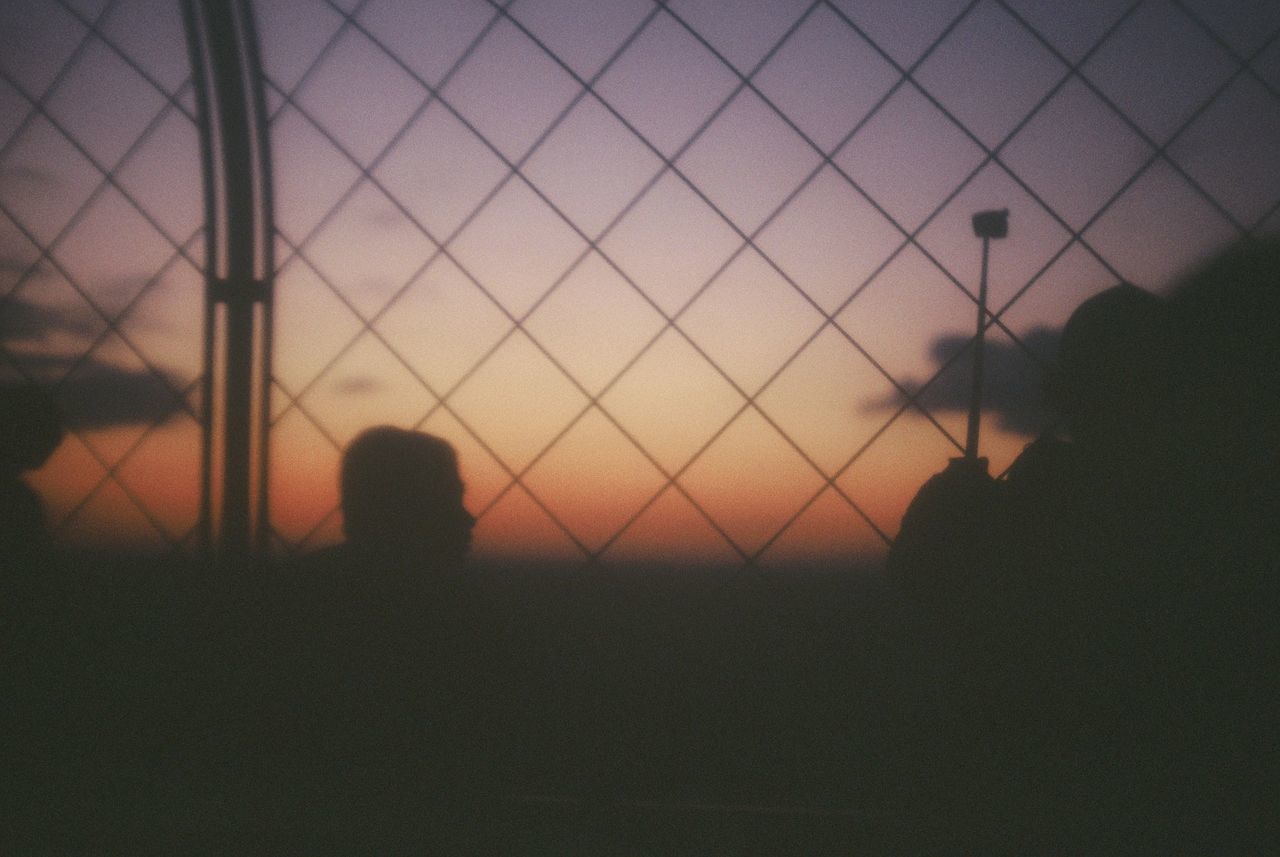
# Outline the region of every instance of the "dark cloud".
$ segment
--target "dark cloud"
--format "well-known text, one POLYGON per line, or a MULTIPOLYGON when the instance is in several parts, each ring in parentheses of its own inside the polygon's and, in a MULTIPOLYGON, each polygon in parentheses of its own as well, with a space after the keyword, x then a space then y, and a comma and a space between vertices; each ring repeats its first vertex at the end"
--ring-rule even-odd
MULTIPOLYGON (((1001 429, 1030 436, 1043 431, 1051 421, 1041 391, 1042 376, 1038 366, 1019 346, 1011 342, 988 340, 985 347, 983 411, 995 415, 1001 429)), ((922 407, 932 412, 968 412, 972 381, 972 349, 968 347, 972 336, 968 334, 945 334, 936 338, 930 346, 930 356, 936 371, 955 355, 954 362, 917 398, 922 407)), ((1048 365, 1056 353, 1061 330, 1038 326, 1021 338, 1029 350, 1048 365)), ((863 409, 868 412, 882 412, 899 408, 904 398, 896 394, 865 402, 863 409)), ((924 387, 926 379, 907 379, 902 386, 913 392, 924 387)))
MULTIPOLYGON (((65 425, 71 429, 100 429, 129 425, 142 425, 162 423, 186 408, 177 393, 178 381, 170 375, 145 369, 129 369, 100 361, 90 357, 54 385, 51 390, 60 408, 65 425)), ((52 371, 64 369, 73 362, 70 358, 44 356, 24 357, 20 363, 36 377, 48 377, 52 371)))
POLYGON ((51 171, 27 165, 17 164, 11 164, 0 167, 0 181, 21 183, 32 187, 46 190, 57 187, 61 184, 60 179, 51 171))
POLYGON ((367 217, 369 224, 381 230, 398 227, 406 222, 404 216, 395 208, 389 205, 376 208, 368 212, 367 217))
POLYGON ((94 296, 106 296, 119 299, 123 302, 133 297, 155 278, 142 275, 123 276, 95 282, 92 288, 94 296))
POLYGON ((384 385, 376 378, 368 376, 352 376, 335 381, 332 386, 335 391, 342 395, 366 395, 379 391, 384 385))
POLYGON ((84 314, 67 313, 12 297, 0 302, 0 343, 5 346, 22 345, 27 347, 10 351, 12 358, 36 378, 61 377, 52 389, 68 429, 97 429, 125 425, 161 423, 185 408, 177 391, 182 387, 175 377, 167 372, 125 368, 91 356, 82 361, 63 354, 31 353, 31 347, 40 345, 59 333, 78 338, 87 349, 101 327, 86 310, 84 314))
POLYGON ((20 297, 11 297, 7 299, 0 299, 0 339, 6 344, 21 342, 37 342, 44 341, 56 334, 63 333, 86 338, 94 336, 102 327, 86 304, 82 313, 53 308, 24 300, 20 297))
POLYGON ((13 283, 25 281, 30 282, 48 278, 52 269, 47 260, 39 259, 34 263, 26 261, 21 258, 10 255, 13 251, 0 250, 0 274, 13 283))

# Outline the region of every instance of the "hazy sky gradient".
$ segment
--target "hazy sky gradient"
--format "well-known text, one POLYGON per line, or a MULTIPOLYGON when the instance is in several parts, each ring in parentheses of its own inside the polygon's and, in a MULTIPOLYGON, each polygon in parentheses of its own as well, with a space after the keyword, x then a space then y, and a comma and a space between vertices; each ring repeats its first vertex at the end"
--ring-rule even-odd
MULTIPOLYGON (((992 246, 991 408, 984 422, 984 451, 1001 471, 1029 438, 1044 348, 1077 303, 1122 277, 1153 290, 1242 232, 1280 230, 1280 6, 1231 2, 785 2, 515 1, 262 0, 256 4, 268 87, 279 228, 272 487, 273 518, 282 549, 310 548, 339 536, 335 489, 338 448, 372 422, 423 426, 458 445, 482 553, 573 557, 607 548, 605 558, 836 560, 880 550, 917 486, 963 443, 964 339, 971 334, 980 255, 968 218, 980 208, 1010 208, 1010 237, 992 246), (946 365, 917 410, 899 404, 946 365)), ((171 4, 140 1, 40 3, 8 2, 0 13, 0 373, 52 383, 70 413, 104 412, 87 387, 167 385, 175 395, 130 411, 125 392, 112 419, 86 417, 37 481, 67 539, 187 540, 195 520, 202 206, 194 109, 180 22, 171 4)))

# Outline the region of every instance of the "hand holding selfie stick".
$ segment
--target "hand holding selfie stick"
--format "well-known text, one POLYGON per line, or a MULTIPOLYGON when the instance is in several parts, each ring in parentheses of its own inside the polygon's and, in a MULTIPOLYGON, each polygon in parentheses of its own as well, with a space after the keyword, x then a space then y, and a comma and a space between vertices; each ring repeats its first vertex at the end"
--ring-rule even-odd
POLYGON ((977 307, 977 318, 973 360, 973 377, 964 460, 978 462, 978 447, 983 387, 985 332, 987 309, 989 244, 991 240, 1006 238, 1008 231, 1008 209, 980 211, 972 216, 972 223, 975 235, 982 239, 982 255, 980 285, 977 307))

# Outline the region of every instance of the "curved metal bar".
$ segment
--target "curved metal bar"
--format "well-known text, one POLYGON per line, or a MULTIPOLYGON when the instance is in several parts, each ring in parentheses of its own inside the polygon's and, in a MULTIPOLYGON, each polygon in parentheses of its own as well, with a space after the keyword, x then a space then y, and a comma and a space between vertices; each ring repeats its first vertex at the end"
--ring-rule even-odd
POLYGON ((265 552, 267 528, 267 435, 274 258, 270 158, 260 59, 249 0, 183 0, 183 11, 198 99, 206 217, 205 352, 201 525, 203 547, 220 564, 237 565, 265 552))

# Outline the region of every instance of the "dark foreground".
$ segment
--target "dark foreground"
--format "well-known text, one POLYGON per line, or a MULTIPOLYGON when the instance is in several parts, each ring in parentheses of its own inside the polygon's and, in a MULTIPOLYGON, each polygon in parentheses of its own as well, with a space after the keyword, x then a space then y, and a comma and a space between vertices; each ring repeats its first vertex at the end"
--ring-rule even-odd
POLYGON ((287 569, 259 570, 233 581, 172 561, 63 558, 7 581, 3 617, 3 852, 15 854, 418 854, 1264 853, 1269 847, 1275 736, 1264 656, 1271 617, 1257 605, 1148 606, 1137 614, 1054 623, 926 615, 896 600, 872 572, 473 568, 466 586, 430 589, 287 569))

